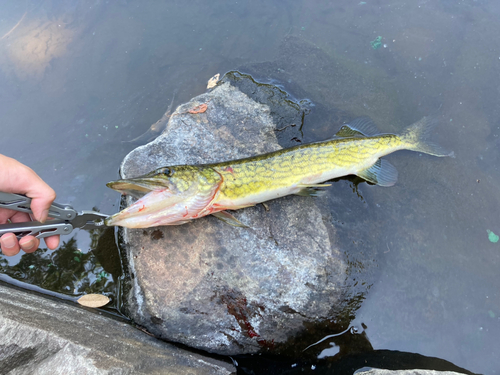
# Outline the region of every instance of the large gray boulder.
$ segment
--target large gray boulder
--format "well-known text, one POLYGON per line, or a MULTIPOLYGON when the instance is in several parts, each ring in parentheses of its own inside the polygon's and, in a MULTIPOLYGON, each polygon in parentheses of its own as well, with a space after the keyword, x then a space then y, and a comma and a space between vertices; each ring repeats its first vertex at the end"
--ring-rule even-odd
MULTIPOLYGON (((335 230, 316 205, 314 198, 290 196, 269 203, 269 212, 263 205, 235 211, 234 216, 251 228, 237 228, 209 216, 184 225, 144 229, 124 229, 122 233, 127 256, 131 283, 127 297, 128 313, 137 322, 158 337, 219 354, 255 353, 264 349, 271 351, 292 338, 304 329, 304 324, 329 319, 340 300, 347 267, 334 244, 335 230)), ((122 178, 135 177, 162 166, 209 163, 251 156, 280 149, 276 136, 276 127, 268 106, 256 102, 223 80, 216 88, 177 108, 163 134, 153 142, 132 151, 124 160, 121 167, 122 178), (199 113, 188 113, 202 103, 207 103, 207 111, 199 113)), ((297 107, 296 103, 283 100, 283 106, 297 107)))
POLYGON ((158 340, 149 336, 130 325, 67 303, 60 300, 53 300, 0 284, 0 374, 18 375, 31 374, 86 374, 90 375, 133 374, 186 374, 197 375, 208 374, 227 375, 235 373, 236 369, 228 363, 199 355, 158 340))

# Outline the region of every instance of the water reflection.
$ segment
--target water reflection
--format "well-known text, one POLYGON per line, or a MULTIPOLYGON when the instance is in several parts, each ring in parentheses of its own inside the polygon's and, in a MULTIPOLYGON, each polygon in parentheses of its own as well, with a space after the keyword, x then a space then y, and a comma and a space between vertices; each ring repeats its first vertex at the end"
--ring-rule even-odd
POLYGON ((65 54, 68 45, 71 41, 74 33, 73 30, 67 28, 66 24, 61 20, 52 20, 26 17, 27 11, 16 26, 1 38, 2 44, 1 43, 0 68, 4 74, 17 76, 22 81, 29 79, 40 80, 44 75, 52 60, 65 54))
POLYGON ((424 356, 419 354, 390 350, 375 350, 370 342, 366 332, 367 327, 364 323, 359 327, 351 326, 343 332, 326 336, 321 340, 307 347, 303 352, 309 352, 309 359, 296 361, 296 359, 284 360, 280 358, 261 356, 256 360, 255 356, 238 356, 233 359, 237 365, 238 374, 270 374, 281 375, 306 374, 310 373, 319 374, 353 374, 360 370, 366 370, 373 368, 392 370, 410 370, 414 369, 444 371, 452 371, 463 374, 473 374, 473 373, 450 362, 439 358, 424 356))
POLYGON ((63 242, 57 251, 51 251, 45 248, 41 248, 31 254, 23 253, 18 263, 13 265, 9 264, 9 260, 0 253, 0 272, 17 280, 52 291, 74 297, 92 293, 107 295, 112 301, 109 306, 115 305, 116 299, 117 282, 121 275, 121 269, 117 247, 114 243, 114 228, 99 229, 89 231, 91 239, 91 251, 83 252, 77 247, 76 235, 63 242))

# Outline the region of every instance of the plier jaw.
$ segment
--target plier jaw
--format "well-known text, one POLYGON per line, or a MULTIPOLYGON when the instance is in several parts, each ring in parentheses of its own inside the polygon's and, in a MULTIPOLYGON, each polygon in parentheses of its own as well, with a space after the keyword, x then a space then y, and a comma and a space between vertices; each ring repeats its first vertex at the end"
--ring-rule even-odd
POLYGON ((101 228, 106 226, 104 220, 110 215, 103 214, 98 212, 85 210, 78 212, 75 218, 71 222, 72 225, 77 228, 88 230, 94 229, 101 228))
MULTIPOLYGON (((32 235, 38 238, 43 238, 54 235, 69 234, 76 228, 86 229, 87 230, 105 227, 104 219, 108 217, 108 215, 93 211, 83 211, 79 212, 75 210, 69 205, 62 205, 54 202, 50 207, 48 216, 52 218, 44 223, 36 221, 17 223, 0 224, 0 236, 6 233, 12 232, 19 239, 27 235, 32 235)), ((4 208, 27 213, 32 214, 31 205, 31 198, 22 195, 0 192, 0 208, 4 208)))

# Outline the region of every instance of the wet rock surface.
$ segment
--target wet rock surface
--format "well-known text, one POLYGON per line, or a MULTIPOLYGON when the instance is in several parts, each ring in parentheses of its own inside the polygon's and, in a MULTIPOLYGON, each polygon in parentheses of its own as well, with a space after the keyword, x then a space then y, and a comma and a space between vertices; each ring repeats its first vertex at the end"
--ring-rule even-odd
POLYGON ((235 373, 235 368, 228 363, 199 355, 158 340, 149 336, 128 324, 64 302, 43 297, 0 284, 0 374, 180 374, 223 374, 227 375, 235 373))
MULTIPOLYGON (((127 299, 129 316, 156 336, 219 354, 238 354, 272 350, 303 330, 305 324, 328 319, 342 297, 342 288, 347 267, 334 243, 335 231, 313 198, 291 196, 269 202, 269 212, 262 205, 233 212, 235 217, 250 227, 246 229, 230 226, 211 216, 199 219, 185 225, 144 229, 124 229, 122 233, 128 259, 131 284, 127 299)), ((167 165, 209 163, 251 156, 279 149, 275 123, 269 106, 255 102, 229 83, 226 76, 216 88, 177 108, 163 134, 153 142, 132 151, 124 160, 121 167, 122 177, 134 177, 167 165), (193 114, 188 112, 204 103, 208 104, 206 112, 193 114)), ((291 116, 302 117, 300 106, 284 99, 284 109, 289 106, 291 116)))
POLYGON ((363 375, 457 375, 462 374, 452 371, 440 371, 420 369, 410 370, 394 370, 374 369, 360 372, 356 374, 363 375))

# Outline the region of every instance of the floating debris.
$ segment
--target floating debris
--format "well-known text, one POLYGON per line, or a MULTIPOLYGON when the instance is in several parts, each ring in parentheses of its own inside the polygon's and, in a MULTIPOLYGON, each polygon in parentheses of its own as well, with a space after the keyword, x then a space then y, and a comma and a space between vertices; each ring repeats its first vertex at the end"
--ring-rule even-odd
POLYGON ((207 85, 207 89, 211 89, 211 88, 215 87, 220 78, 220 74, 218 73, 208 80, 207 85))

